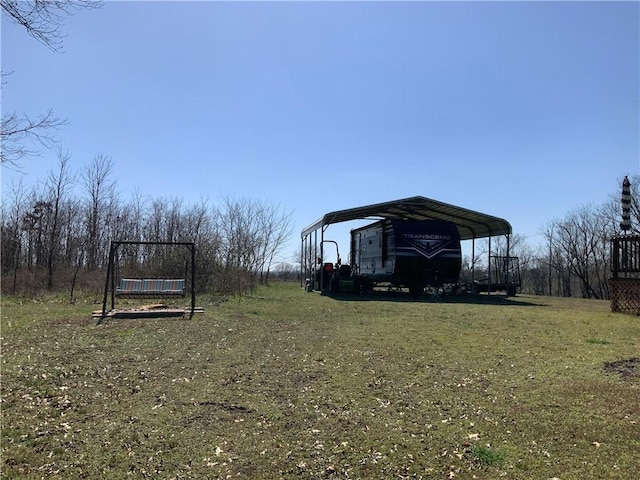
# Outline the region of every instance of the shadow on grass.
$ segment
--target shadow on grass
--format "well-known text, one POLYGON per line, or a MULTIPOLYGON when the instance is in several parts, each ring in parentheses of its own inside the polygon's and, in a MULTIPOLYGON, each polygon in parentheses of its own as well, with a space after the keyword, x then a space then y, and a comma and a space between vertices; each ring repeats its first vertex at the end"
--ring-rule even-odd
POLYGON ((471 294, 449 295, 426 294, 415 296, 406 292, 390 292, 375 291, 367 294, 345 293, 336 293, 322 292, 321 295, 340 301, 351 301, 355 302, 376 301, 401 302, 412 303, 442 303, 490 305, 517 306, 545 306, 545 303, 537 303, 528 299, 527 300, 517 297, 508 297, 504 295, 496 294, 489 295, 481 294, 471 294))

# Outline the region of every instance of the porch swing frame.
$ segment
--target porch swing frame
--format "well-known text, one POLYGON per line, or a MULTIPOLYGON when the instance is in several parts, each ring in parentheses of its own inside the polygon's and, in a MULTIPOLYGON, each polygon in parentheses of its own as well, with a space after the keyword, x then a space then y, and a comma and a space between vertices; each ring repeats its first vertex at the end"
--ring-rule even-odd
MULTIPOLYGON (((108 316, 125 316, 129 319, 151 315, 140 311, 128 311, 123 315, 115 310, 115 297, 144 298, 173 298, 186 296, 186 290, 182 289, 182 293, 178 293, 175 289, 157 288, 150 290, 145 289, 132 291, 116 287, 115 270, 115 260, 118 249, 123 245, 165 245, 173 247, 185 247, 190 253, 190 318, 194 316, 195 306, 195 242, 138 241, 119 240, 110 242, 110 248, 107 272, 104 289, 104 293, 102 305, 102 312, 98 323, 108 316), (110 310, 106 310, 109 297, 111 306, 110 310)), ((154 316, 183 316, 186 311, 172 309, 171 311, 154 309, 150 312, 154 316)), ((162 279, 131 279, 127 281, 148 280, 164 283, 162 279)), ((168 280, 173 283, 180 279, 168 280)))

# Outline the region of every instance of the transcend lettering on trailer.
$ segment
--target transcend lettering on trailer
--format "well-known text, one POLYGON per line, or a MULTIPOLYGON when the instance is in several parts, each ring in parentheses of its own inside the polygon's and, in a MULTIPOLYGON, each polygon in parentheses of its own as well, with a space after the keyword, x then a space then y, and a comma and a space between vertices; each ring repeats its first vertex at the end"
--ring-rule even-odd
POLYGON ((406 233, 402 235, 406 238, 411 239, 439 240, 451 240, 452 238, 451 236, 447 235, 424 234, 408 234, 406 233))

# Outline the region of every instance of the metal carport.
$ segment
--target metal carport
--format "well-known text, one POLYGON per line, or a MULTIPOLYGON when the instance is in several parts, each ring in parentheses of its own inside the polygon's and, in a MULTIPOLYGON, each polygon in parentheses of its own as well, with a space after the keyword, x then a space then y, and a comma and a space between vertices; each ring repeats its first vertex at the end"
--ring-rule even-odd
POLYGON ((461 240, 473 240, 472 253, 473 263, 475 263, 475 239, 489 238, 489 251, 492 236, 506 235, 507 241, 507 258, 509 254, 509 242, 512 228, 508 221, 497 217, 420 196, 413 197, 337 211, 327 213, 315 222, 302 230, 301 237, 301 265, 302 281, 310 275, 313 263, 310 259, 319 257, 323 258, 322 248, 324 240, 324 232, 329 225, 354 220, 372 220, 387 219, 410 220, 440 220, 454 222, 457 226, 461 240), (318 231, 320 231, 320 243, 318 249, 318 231), (306 262, 304 257, 307 252, 309 257, 306 262))

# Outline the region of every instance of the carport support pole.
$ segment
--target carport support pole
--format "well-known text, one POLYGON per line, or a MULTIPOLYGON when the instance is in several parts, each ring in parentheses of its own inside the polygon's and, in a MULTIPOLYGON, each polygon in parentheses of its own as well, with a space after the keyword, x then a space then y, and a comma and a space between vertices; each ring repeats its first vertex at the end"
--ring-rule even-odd
POLYGON ((472 277, 471 278, 472 282, 472 286, 475 285, 475 238, 476 237, 472 238, 472 256, 471 273, 472 277))
POLYGON ((507 234, 506 237, 507 244, 506 255, 506 270, 505 274, 506 294, 507 299, 509 296, 509 281, 510 259, 510 234, 507 234))
POLYGON ((320 255, 321 261, 320 266, 321 270, 320 277, 320 291, 323 292, 324 290, 324 232, 325 228, 323 223, 320 229, 321 233, 320 244, 320 255))
POLYGON ((488 287, 487 291, 488 295, 491 295, 491 243, 491 236, 489 236, 488 245, 488 287))
POLYGON ((299 261, 300 259, 300 287, 304 286, 303 285, 303 283, 304 273, 303 275, 304 270, 304 266, 303 262, 304 252, 305 239, 303 236, 301 239, 301 247, 299 261))
POLYGON ((311 271, 313 276, 315 276, 315 271, 314 271, 317 267, 318 250, 317 229, 314 232, 314 255, 312 260, 313 262, 313 267, 311 271))
POLYGON ((192 318, 194 314, 196 301, 195 283, 196 279, 196 274, 195 270, 196 266, 195 249, 195 243, 192 243, 189 247, 191 255, 191 314, 190 318, 192 318))

